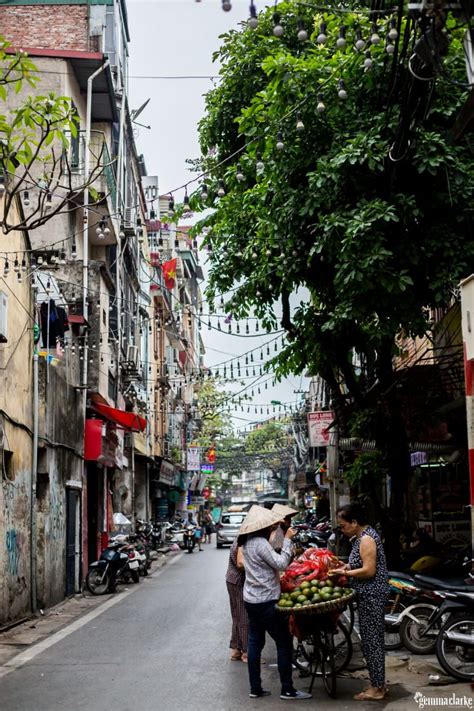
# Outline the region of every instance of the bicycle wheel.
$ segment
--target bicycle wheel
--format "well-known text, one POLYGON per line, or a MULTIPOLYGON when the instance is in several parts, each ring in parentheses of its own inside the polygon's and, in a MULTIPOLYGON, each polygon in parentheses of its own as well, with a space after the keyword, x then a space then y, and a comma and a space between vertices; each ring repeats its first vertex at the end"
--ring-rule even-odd
POLYGON ((314 658, 314 642, 312 637, 296 643, 293 652, 293 663, 300 672, 300 677, 311 676, 314 658))
POLYGON ((324 685, 329 697, 336 698, 336 688, 337 676, 335 659, 334 636, 332 632, 323 631, 321 634, 321 647, 320 651, 321 655, 321 671, 324 685))
POLYGON ((345 669, 352 657, 353 647, 351 637, 349 631, 341 620, 338 620, 336 630, 333 637, 334 645, 334 656, 336 671, 338 673, 345 669))

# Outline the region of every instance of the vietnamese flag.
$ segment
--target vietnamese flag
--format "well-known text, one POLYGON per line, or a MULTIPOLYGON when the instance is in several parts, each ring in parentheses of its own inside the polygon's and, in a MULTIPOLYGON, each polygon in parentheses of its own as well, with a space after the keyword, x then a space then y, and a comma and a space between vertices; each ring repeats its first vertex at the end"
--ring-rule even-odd
POLYGON ((166 288, 169 290, 173 289, 175 285, 177 258, 175 258, 162 263, 162 269, 166 288))

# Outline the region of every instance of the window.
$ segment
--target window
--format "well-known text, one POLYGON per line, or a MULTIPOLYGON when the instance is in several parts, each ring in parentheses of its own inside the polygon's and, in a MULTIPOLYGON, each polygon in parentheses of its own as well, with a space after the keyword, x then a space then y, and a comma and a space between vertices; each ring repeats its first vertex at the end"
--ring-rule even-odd
POLYGON ((222 515, 221 519, 221 523, 223 524, 236 526, 240 526, 246 516, 246 513, 237 513, 233 514, 226 514, 222 515))

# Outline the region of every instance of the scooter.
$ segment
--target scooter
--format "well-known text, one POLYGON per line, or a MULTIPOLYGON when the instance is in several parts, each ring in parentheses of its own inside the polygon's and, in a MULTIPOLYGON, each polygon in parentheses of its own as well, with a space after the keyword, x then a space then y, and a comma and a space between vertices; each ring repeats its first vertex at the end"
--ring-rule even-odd
POLYGON ((195 536, 196 528, 194 525, 187 525, 184 531, 184 546, 188 553, 192 553, 196 544, 196 534, 195 536))
POLYGON ((139 583, 139 562, 136 558, 134 550, 125 551, 128 547, 125 541, 114 539, 109 544, 102 552, 99 560, 91 563, 86 578, 86 585, 90 592, 95 595, 101 595, 110 592, 115 592, 117 582, 121 580, 128 583, 130 576, 135 583, 139 583))

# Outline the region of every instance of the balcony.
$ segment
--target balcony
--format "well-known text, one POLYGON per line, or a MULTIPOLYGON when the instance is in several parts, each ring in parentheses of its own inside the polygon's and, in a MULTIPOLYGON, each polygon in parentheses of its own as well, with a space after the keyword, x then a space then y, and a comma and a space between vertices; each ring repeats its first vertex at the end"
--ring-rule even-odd
MULTIPOLYGON (((104 132, 92 129, 89 147, 89 174, 93 178, 91 187, 108 199, 113 212, 115 212, 117 193, 116 166, 116 159, 112 159, 104 132)), ((86 138, 85 131, 81 129, 75 137, 69 136, 70 144, 68 150, 68 160, 72 175, 72 183, 79 188, 86 181, 85 169, 86 147, 86 138)))

